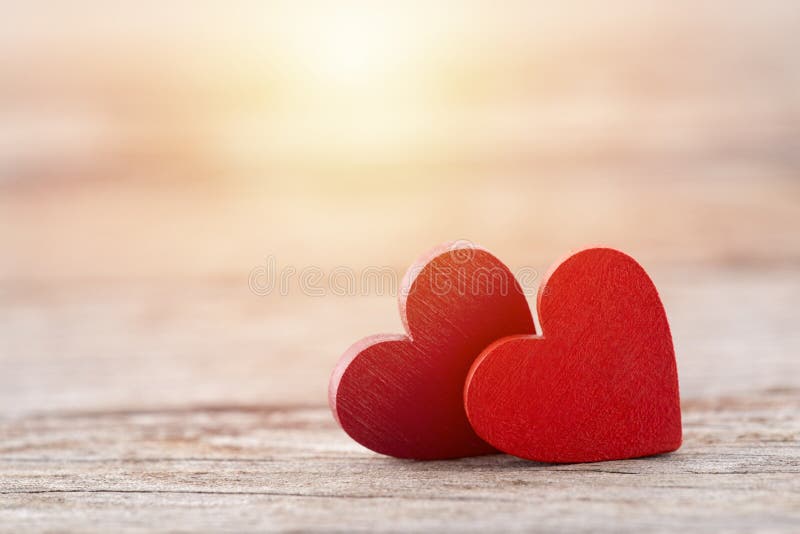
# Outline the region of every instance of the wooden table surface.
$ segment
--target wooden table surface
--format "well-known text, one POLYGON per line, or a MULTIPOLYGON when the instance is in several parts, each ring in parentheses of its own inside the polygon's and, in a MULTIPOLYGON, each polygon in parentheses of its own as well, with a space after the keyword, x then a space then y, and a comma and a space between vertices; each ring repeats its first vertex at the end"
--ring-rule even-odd
POLYGON ((324 401, 327 374, 340 352, 353 338, 375 331, 397 331, 399 325, 392 297, 256 297, 245 287, 226 283, 192 286, 182 283, 72 284, 65 287, 17 284, 5 292, 1 323, 5 348, 0 385, 0 531, 214 530, 483 531, 488 529, 554 531, 660 531, 795 532, 800 526, 800 364, 796 317, 791 305, 800 295, 800 278, 783 267, 769 272, 736 269, 699 275, 656 274, 674 329, 682 385, 685 440, 679 452, 651 458, 580 465, 545 465, 501 455, 441 462, 402 461, 378 456, 354 443, 337 427, 324 401))
POLYGON ((192 17, 183 4, 132 3, 116 12, 95 1, 43 13, 30 2, 8 7, 0 21, 0 526, 1 532, 286 531, 800 532, 800 8, 795 0, 683 2, 571 2, 503 7, 487 2, 457 16, 454 9, 429 12, 434 30, 412 23, 412 39, 425 29, 442 33, 439 52, 424 55, 418 78, 401 72, 401 83, 333 90, 291 65, 304 63, 270 39, 292 20, 270 16, 280 5, 263 2, 192 2, 192 17), (581 465, 544 465, 499 455, 443 462, 402 461, 378 456, 354 443, 337 427, 326 405, 327 376, 344 348, 367 334, 402 331, 393 294, 372 289, 338 297, 323 280, 321 297, 298 287, 296 274, 287 290, 257 295, 248 279, 272 257, 280 271, 386 268, 397 277, 425 249, 453 239, 470 239, 488 248, 512 268, 542 272, 571 249, 599 242, 623 249, 646 265, 662 295, 674 335, 685 425, 684 445, 677 452, 659 457, 581 465))
POLYGON ((684 403, 685 444, 677 453, 644 459, 573 465, 537 464, 501 454, 453 461, 417 462, 378 457, 354 444, 335 426, 326 407, 198 407, 186 410, 82 412, 35 416, 2 423, 2 528, 9 531, 23 527, 49 531, 122 529, 127 530, 312 530, 385 531, 408 530, 486 531, 499 528, 512 531, 712 531, 717 532, 796 531, 800 520, 800 417, 800 392, 775 390, 755 396, 684 403))

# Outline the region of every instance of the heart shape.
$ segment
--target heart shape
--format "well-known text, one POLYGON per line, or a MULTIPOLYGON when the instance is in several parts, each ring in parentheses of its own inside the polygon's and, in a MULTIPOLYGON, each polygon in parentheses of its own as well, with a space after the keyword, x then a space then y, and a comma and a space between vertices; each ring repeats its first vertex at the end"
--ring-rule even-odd
POLYGON ((510 270, 485 249, 451 243, 437 247, 417 261, 405 275, 399 299, 400 312, 407 335, 379 335, 366 338, 352 345, 340 359, 331 376, 329 388, 329 403, 336 420, 352 438, 373 451, 400 458, 425 459, 445 459, 497 452, 476 435, 466 417, 463 400, 464 383, 471 364, 487 345, 504 336, 535 333, 535 327, 525 295, 510 270))
POLYGON ((533 460, 558 463, 588 462, 646 456, 675 450, 681 445, 682 433, 677 372, 670 330, 663 306, 652 280, 633 258, 609 248, 591 248, 573 254, 552 269, 540 287, 537 303, 542 336, 516 336, 500 340, 487 347, 473 364, 465 385, 464 399, 469 420, 479 436, 505 453, 533 460))

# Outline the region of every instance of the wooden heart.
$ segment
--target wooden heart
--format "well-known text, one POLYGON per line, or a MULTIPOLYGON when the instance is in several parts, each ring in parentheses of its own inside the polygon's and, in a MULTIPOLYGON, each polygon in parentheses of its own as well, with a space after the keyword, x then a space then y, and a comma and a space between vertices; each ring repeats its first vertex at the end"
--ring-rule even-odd
POLYGON ((677 372, 671 335, 665 312, 656 288, 643 268, 631 257, 609 248, 592 248, 575 253, 552 269, 540 287, 537 304, 542 336, 516 336, 497 341, 483 351, 470 370, 465 387, 465 405, 470 422, 480 437, 504 452, 532 460, 561 463, 587 462, 638 457, 676 450, 681 445, 682 433, 677 372))
POLYGON ((333 371, 329 387, 329 404, 337 421, 352 438, 373 451, 401 458, 426 459, 443 459, 497 452, 477 436, 469 424, 464 410, 463 387, 470 365, 485 347, 497 339, 510 335, 535 333, 534 323, 524 294, 510 270, 486 250, 469 246, 446 244, 432 250, 411 267, 404 278, 399 300, 400 312, 407 335, 379 335, 366 338, 356 343, 345 352, 333 371))

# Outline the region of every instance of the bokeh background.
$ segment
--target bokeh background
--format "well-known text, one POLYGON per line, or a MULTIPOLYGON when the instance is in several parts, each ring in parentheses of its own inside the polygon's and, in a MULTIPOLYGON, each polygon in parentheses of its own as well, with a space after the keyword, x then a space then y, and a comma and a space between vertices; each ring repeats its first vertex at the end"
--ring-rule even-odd
POLYGON ((800 387, 800 337, 796 304, 800 299, 800 4, 791 0, 387 3, 225 1, 145 2, 5 2, 0 19, 0 404, 4 415, 36 412, 160 408, 205 405, 323 404, 329 371, 344 348, 363 335, 401 330, 393 295, 308 296, 293 284, 288 294, 256 295, 247 284, 251 273, 273 256, 278 268, 390 267, 400 274, 420 253, 442 241, 466 238, 489 248, 514 269, 529 266, 541 272, 567 251, 595 242, 616 246, 634 255, 648 268, 661 291, 673 326, 684 398, 718 397, 738 392, 800 387))

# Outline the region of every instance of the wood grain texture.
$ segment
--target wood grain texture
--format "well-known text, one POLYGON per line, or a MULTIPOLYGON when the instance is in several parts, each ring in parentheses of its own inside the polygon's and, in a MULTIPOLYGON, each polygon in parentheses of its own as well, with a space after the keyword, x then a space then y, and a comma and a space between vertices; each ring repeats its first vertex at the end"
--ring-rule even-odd
POLYGON ((627 254, 608 248, 589 248, 574 253, 555 263, 539 287, 537 309, 542 328, 542 336, 515 336, 496 341, 475 360, 466 381, 464 398, 468 416, 477 434, 500 450, 526 459, 563 463, 632 458, 673 451, 681 445, 681 417, 675 356, 668 321, 657 289, 643 267, 627 254))
POLYGON ((352 332, 395 331, 401 328, 392 297, 336 298, 254 297, 242 282, 175 280, 3 284, 0 327, 0 531, 237 530, 410 530, 445 528, 562 531, 670 531, 797 532, 800 493, 800 357, 795 304, 800 298, 800 279, 791 267, 746 267, 723 266, 651 271, 663 298, 675 338, 684 414, 684 446, 672 455, 604 464, 552 467, 501 456, 423 464, 380 457, 359 446, 337 427, 325 404, 325 383, 338 352, 352 340, 352 332))
POLYGON ((355 440, 374 451, 400 458, 443 459, 484 454, 495 450, 475 434, 467 419, 463 402, 463 387, 470 365, 488 344, 507 335, 535 333, 534 323, 524 294, 509 268, 486 250, 455 242, 437 246, 412 265, 407 272, 399 297, 399 306, 406 336, 375 335, 353 344, 340 359, 332 373, 329 390, 330 407, 340 425, 355 440))
POLYGON ((772 390, 755 396, 684 402, 685 444, 677 453, 634 460, 572 465, 539 464, 501 454, 449 461, 419 462, 381 457, 357 445, 336 426, 326 407, 209 407, 187 410, 57 413, 1 421, 0 425, 0 531, 217 530, 235 531, 310 530, 395 531, 428 529, 475 532, 487 529, 596 532, 685 531, 765 532, 796 531, 800 522, 800 390, 772 390))

